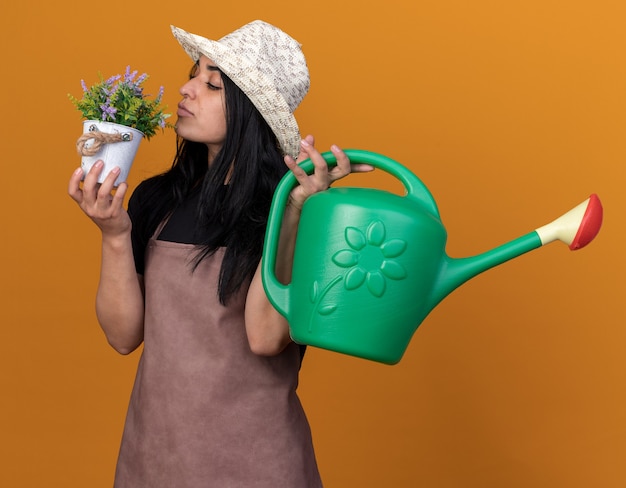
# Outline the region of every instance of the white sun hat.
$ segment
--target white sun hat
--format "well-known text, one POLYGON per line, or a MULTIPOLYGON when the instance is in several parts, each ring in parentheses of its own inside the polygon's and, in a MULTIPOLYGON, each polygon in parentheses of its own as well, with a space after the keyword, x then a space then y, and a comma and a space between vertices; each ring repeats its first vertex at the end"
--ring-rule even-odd
POLYGON ((188 32, 171 25, 173 34, 192 60, 197 61, 202 54, 212 60, 249 98, 266 121, 276 136, 283 153, 295 157, 299 154, 301 136, 293 113, 308 91, 310 84, 309 71, 299 43, 294 39, 276 27, 263 21, 256 20, 215 41, 188 32))

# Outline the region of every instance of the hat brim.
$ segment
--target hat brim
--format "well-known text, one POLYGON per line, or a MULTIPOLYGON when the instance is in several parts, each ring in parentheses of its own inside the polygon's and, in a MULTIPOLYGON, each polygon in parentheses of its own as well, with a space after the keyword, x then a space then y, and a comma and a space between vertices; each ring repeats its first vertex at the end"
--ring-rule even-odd
POLYGON ((296 158, 300 151, 301 136, 297 122, 287 102, 274 85, 263 73, 259 71, 251 61, 241 56, 235 56, 224 46, 218 42, 185 31, 172 25, 171 27, 173 35, 191 59, 195 62, 203 55, 207 57, 245 93, 260 113, 276 136, 283 153, 296 158))

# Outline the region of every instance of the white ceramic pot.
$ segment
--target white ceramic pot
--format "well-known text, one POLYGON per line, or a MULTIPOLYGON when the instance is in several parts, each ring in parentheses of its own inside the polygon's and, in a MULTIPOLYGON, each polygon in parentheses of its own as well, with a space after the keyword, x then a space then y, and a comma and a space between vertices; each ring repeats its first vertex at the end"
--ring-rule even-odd
POLYGON ((126 181, 140 143, 145 134, 136 129, 115 123, 92 120, 86 120, 83 125, 83 134, 94 134, 98 132, 118 135, 118 141, 103 143, 99 150, 93 155, 85 155, 96 143, 96 137, 89 139, 84 142, 84 149, 82 153, 81 167, 86 175, 96 161, 101 160, 104 162, 104 167, 101 173, 98 182, 102 183, 111 170, 119 165, 121 171, 115 183, 115 187, 126 181))

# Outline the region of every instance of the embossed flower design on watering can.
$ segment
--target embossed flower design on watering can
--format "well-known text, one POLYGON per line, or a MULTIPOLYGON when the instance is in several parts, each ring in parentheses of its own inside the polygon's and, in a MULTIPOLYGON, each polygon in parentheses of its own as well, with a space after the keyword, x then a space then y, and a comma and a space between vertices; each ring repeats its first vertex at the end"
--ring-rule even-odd
POLYGON ((401 264, 393 259, 403 254, 406 249, 407 243, 401 239, 393 239, 386 241, 386 228, 382 221, 378 220, 370 223, 365 234, 358 228, 350 227, 346 228, 345 238, 350 248, 339 251, 332 258, 333 262, 342 268, 351 268, 345 276, 345 289, 354 290, 366 283, 369 290, 375 297, 381 297, 386 291, 386 278, 400 280, 406 278, 406 270, 401 264), (377 251, 383 259, 376 262, 379 256, 367 256, 367 246, 377 251), (374 267, 369 266, 372 259, 374 267))
MULTIPOLYGON (((343 279, 345 289, 349 291, 359 289, 364 283, 372 295, 379 298, 383 296, 387 288, 386 279, 401 280, 407 277, 406 269, 397 261, 393 259, 402 255, 408 246, 404 239, 395 239, 385 240, 387 232, 384 223, 377 219, 368 225, 365 233, 358 228, 350 226, 346 228, 344 236, 349 248, 340 250, 332 256, 332 261, 339 267, 349 269, 344 276, 340 275, 331 280, 322 290, 317 280, 312 283, 310 299, 315 306, 315 310, 321 315, 329 315, 337 309, 337 303, 321 304, 329 290, 343 279)), ((312 329, 313 315, 308 329, 312 329)))

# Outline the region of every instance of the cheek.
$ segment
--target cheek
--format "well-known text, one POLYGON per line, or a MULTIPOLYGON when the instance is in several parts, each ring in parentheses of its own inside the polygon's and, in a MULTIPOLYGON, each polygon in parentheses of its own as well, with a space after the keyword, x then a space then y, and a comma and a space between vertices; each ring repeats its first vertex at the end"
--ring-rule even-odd
POLYGON ((201 125, 198 129, 202 132, 204 138, 208 141, 216 142, 221 141, 225 138, 226 132, 226 116, 222 105, 221 105, 216 101, 203 115, 201 125))
POLYGON ((224 133, 226 130, 226 115, 224 106, 223 105, 216 106, 213 112, 213 122, 215 127, 224 133))

